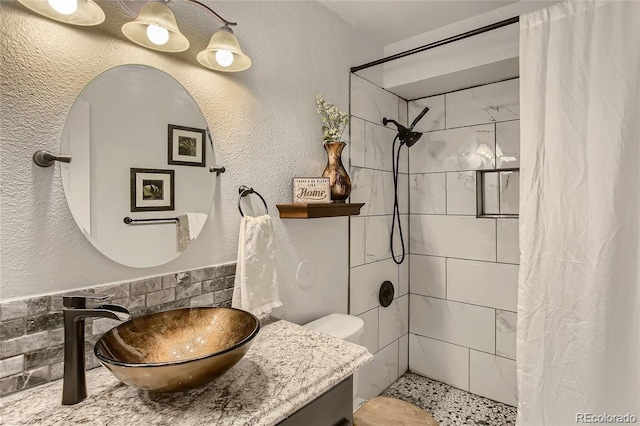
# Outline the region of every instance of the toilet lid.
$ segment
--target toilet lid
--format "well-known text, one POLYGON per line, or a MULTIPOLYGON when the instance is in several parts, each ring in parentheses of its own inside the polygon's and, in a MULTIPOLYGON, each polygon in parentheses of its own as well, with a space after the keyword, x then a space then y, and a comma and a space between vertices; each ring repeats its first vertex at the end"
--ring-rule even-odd
POLYGON ((334 313, 311 322, 305 325, 305 327, 314 330, 345 340, 351 339, 359 336, 363 333, 364 322, 362 319, 351 315, 339 313, 334 313))

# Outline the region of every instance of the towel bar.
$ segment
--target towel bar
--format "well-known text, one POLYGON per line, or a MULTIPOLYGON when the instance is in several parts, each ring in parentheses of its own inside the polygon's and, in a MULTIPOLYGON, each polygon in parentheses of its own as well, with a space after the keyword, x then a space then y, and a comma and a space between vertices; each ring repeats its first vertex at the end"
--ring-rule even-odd
POLYGON ((243 185, 239 187, 239 195, 237 204, 238 206, 239 211, 242 217, 244 217, 244 214, 242 210, 241 203, 242 198, 250 194, 254 194, 258 196, 262 201, 264 205, 267 214, 269 213, 267 204, 264 198, 256 191, 252 188, 250 188, 244 185, 243 185))
POLYGON ((129 217, 125 217, 123 220, 124 223, 129 225, 129 224, 141 222, 158 222, 162 221, 163 222, 170 221, 179 222, 179 218, 177 217, 165 218, 161 218, 139 219, 133 219, 129 217))

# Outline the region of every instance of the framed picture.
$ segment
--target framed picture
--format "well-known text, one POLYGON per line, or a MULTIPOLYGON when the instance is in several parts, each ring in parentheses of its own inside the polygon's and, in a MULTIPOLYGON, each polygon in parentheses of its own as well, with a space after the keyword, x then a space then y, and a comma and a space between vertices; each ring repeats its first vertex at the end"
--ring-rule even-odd
POLYGON ((174 170, 168 170, 152 169, 130 168, 131 212, 154 211, 169 211, 175 209, 174 204, 175 197, 174 188, 174 170))
POLYGON ((169 124, 168 127, 168 164, 175 165, 180 165, 205 167, 206 163, 206 152, 205 148, 206 138, 205 131, 206 130, 169 124))
POLYGON ((331 193, 330 188, 330 181, 328 177, 295 177, 293 180, 293 203, 304 203, 308 204, 317 203, 330 203, 331 201, 330 197, 331 193))

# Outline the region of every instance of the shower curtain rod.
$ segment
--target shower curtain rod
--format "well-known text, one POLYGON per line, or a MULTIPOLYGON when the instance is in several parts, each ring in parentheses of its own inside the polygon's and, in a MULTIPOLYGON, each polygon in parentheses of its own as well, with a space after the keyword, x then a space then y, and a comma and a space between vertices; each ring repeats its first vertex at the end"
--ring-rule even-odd
POLYGON ((418 53, 461 40, 477 35, 509 25, 519 22, 519 16, 508 19, 470 31, 454 36, 438 41, 434 42, 396 54, 358 66, 353 67, 350 69, 352 73, 368 68, 418 53))

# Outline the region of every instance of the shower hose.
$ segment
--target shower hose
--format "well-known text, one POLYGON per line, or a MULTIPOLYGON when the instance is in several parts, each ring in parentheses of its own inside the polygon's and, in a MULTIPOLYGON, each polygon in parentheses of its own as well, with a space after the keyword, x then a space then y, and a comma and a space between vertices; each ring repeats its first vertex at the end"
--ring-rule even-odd
POLYGON ((396 153, 396 144, 399 138, 399 134, 394 137, 392 148, 392 164, 394 188, 394 197, 393 214, 390 238, 390 247, 393 260, 398 265, 403 263, 406 255, 405 245, 400 215, 398 197, 398 185, 400 152, 403 145, 401 142, 396 153), (398 231, 402 253, 398 260, 394 246, 394 238, 396 222, 397 222, 398 231))

